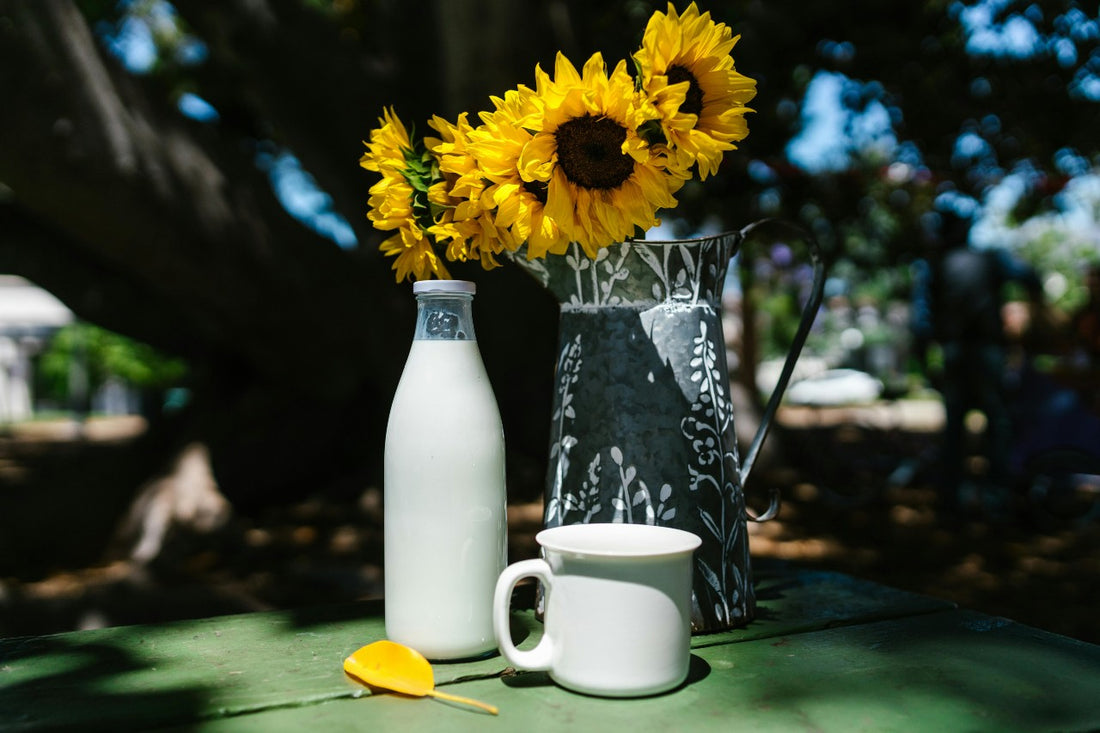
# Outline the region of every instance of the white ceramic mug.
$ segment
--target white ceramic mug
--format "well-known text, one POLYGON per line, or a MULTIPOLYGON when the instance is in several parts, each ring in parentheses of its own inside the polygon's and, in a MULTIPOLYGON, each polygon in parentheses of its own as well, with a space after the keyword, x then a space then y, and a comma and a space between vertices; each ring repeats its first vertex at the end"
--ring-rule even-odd
POLYGON ((690 532, 666 527, 628 524, 574 524, 546 529, 535 535, 544 558, 521 561, 507 567, 497 581, 494 600, 494 630, 501 653, 515 668, 547 672, 556 683, 578 692, 609 697, 630 697, 659 693, 680 685, 687 677, 690 659, 690 619, 693 551, 701 544, 700 538, 690 532), (545 601, 544 636, 532 650, 518 650, 511 639, 509 621, 511 595, 518 580, 532 576, 543 583, 545 601))

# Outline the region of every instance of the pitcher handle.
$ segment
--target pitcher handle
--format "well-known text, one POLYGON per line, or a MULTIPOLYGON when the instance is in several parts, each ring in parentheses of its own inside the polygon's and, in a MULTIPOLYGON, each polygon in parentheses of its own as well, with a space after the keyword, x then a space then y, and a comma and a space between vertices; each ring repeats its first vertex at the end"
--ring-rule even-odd
MULTIPOLYGON (((810 296, 803 309, 800 322, 776 385, 765 407, 760 424, 740 467, 740 481, 743 489, 777 410, 823 298, 825 266, 819 244, 810 232, 792 223, 780 219, 766 218, 750 223, 740 230, 740 239, 743 244, 751 232, 765 224, 777 224, 795 232, 809 245, 813 271, 813 282, 810 296)), ((755 517, 750 510, 748 518, 755 522, 766 522, 778 514, 780 499, 778 490, 773 488, 770 492, 769 507, 761 514, 755 517)))

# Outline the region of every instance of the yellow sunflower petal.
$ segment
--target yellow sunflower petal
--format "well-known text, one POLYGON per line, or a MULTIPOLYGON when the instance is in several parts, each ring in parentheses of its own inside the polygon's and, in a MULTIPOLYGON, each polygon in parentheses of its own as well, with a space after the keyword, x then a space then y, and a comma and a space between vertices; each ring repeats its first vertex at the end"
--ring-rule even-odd
POLYGON ((671 159, 666 149, 655 149, 637 130, 661 115, 651 101, 638 91, 625 62, 620 62, 609 72, 601 54, 590 55, 580 74, 564 56, 558 56, 554 77, 537 73, 536 94, 541 115, 534 136, 525 146, 518 167, 525 183, 546 183, 539 247, 547 252, 563 250, 563 241, 577 241, 589 256, 595 256, 599 249, 634 235, 635 227, 649 228, 656 222, 655 211, 672 199, 672 192, 681 186, 684 178, 665 173, 671 159))
POLYGON ((654 13, 646 27, 641 47, 634 56, 641 74, 641 83, 660 113, 662 129, 672 151, 670 159, 675 166, 697 165, 700 177, 704 179, 718 170, 725 152, 737 147, 733 144, 748 135, 748 128, 743 116, 750 111, 745 105, 755 96, 755 81, 737 72, 731 54, 738 39, 727 25, 712 21, 709 12, 701 14, 694 2, 680 15, 670 2, 667 13, 654 13), (683 100, 679 99, 685 81, 688 85, 683 100))

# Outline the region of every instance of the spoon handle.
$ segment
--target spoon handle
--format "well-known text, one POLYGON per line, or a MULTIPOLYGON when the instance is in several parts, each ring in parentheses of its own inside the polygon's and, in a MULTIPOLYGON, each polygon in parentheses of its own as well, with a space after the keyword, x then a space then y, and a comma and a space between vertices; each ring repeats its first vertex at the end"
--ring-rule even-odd
POLYGON ((425 693, 437 698, 468 705, 481 709, 494 715, 499 715, 498 707, 469 698, 450 694, 436 690, 432 690, 425 693))

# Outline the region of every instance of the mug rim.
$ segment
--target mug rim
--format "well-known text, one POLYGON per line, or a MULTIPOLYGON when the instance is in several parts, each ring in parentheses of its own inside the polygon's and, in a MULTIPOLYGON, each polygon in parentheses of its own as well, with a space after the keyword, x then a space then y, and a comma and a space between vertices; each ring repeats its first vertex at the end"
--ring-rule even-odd
POLYGON ((637 558, 671 556, 694 552, 702 543, 701 537, 693 533, 682 529, 656 525, 605 522, 562 525, 541 530, 535 537, 536 542, 545 550, 582 556, 610 558, 637 558))

